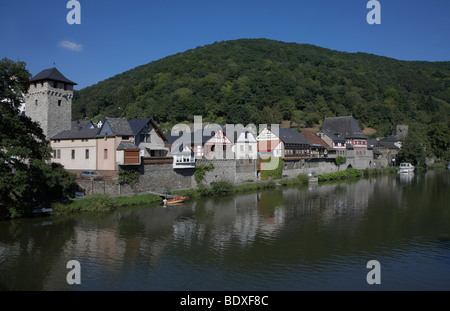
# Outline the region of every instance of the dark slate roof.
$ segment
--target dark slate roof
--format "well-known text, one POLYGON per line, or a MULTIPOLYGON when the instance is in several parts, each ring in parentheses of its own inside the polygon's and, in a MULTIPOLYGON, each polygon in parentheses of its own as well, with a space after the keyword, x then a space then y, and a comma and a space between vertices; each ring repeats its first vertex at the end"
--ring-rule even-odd
POLYGON ((378 142, 378 139, 376 138, 369 138, 368 141, 368 145, 369 147, 371 146, 375 146, 373 147, 377 146, 378 142))
POLYGON ((71 128, 72 130, 81 129, 89 129, 94 127, 92 122, 88 120, 81 120, 76 121, 72 121, 71 124, 71 128))
POLYGON ((306 144, 310 145, 310 142, 296 130, 295 129, 279 128, 279 132, 278 137, 286 144, 306 144))
POLYGON ((33 82, 45 80, 52 80, 65 83, 67 84, 76 85, 78 84, 68 79, 60 72, 54 67, 52 68, 46 69, 42 71, 32 78, 31 77, 30 82, 33 82))
POLYGON ((128 121, 130 125, 131 129, 136 136, 152 118, 146 118, 144 119, 135 119, 128 121))
POLYGON ((352 116, 346 116, 342 117, 325 118, 322 129, 326 129, 330 131, 334 134, 340 133, 346 138, 368 138, 363 134, 361 129, 355 120, 352 116))
POLYGON ((381 142, 399 142, 401 140, 399 136, 395 135, 392 135, 385 137, 379 140, 381 142))
POLYGON ((373 154, 378 155, 382 155, 382 151, 381 153, 378 149, 373 149, 373 154))
POLYGON ((109 125, 110 129, 111 129, 112 133, 109 132, 105 134, 108 136, 134 136, 134 134, 129 123, 126 119, 120 118, 106 118, 99 132, 99 136, 102 137, 107 126, 109 125))
POLYGON ((379 141, 377 145, 377 147, 381 148, 392 149, 399 149, 399 147, 395 145, 395 142, 387 141, 379 141))
POLYGON ((116 149, 117 150, 139 150, 141 149, 132 143, 133 142, 127 141, 122 141, 118 146, 116 149))
POLYGON ((322 129, 322 132, 335 142, 339 143, 340 141, 341 143, 344 142, 345 144, 346 140, 346 139, 339 134, 336 135, 334 134, 330 131, 326 129, 322 129))
POLYGON ((176 141, 178 140, 178 143, 188 144, 190 146, 193 142, 194 144, 194 138, 198 136, 201 137, 201 143, 204 144, 213 136, 214 136, 215 132, 211 132, 211 135, 205 135, 205 132, 201 130, 196 130, 198 131, 186 133, 182 132, 181 132, 179 136, 168 134, 166 136, 168 140, 168 144, 172 144, 176 141))
POLYGON ((96 137, 99 131, 98 127, 93 129, 83 129, 79 130, 77 129, 73 130, 69 130, 63 131, 57 134, 50 138, 52 140, 56 140, 77 139, 91 139, 96 137))
POLYGON ((133 133, 136 135, 142 130, 147 123, 151 122, 155 130, 160 136, 164 141, 167 141, 167 137, 154 121, 152 118, 147 118, 143 119, 135 119, 128 121, 128 122, 133 133))

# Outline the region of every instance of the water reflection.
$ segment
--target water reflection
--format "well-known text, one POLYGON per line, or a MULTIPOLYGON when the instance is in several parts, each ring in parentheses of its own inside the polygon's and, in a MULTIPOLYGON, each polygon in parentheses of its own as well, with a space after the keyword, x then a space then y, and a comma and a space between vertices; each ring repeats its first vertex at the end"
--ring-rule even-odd
MULTIPOLYGON (((421 261, 421 269, 439 280, 438 285, 450 289, 449 277, 438 276, 434 271, 437 257, 441 270, 450 271, 449 250, 450 212, 447 207, 448 197, 449 173, 445 171, 440 173, 432 172, 407 176, 385 176, 353 182, 288 188, 194 201, 181 206, 163 208, 159 206, 123 209, 114 213, 38 219, 26 219, 0 223, 0 289, 41 290, 84 290, 104 289, 108 290, 161 289, 322 289, 347 288, 332 281, 344 283, 350 290, 365 285, 355 276, 366 273, 364 265, 369 259, 382 258, 391 265, 385 269, 396 275, 396 262, 403 267, 406 255, 421 261), (75 288, 66 284, 66 262, 74 259, 80 261, 83 273, 81 286, 75 288)), ((403 285, 406 274, 397 276, 394 283, 403 285)), ((416 277, 426 277, 419 270, 416 277)))

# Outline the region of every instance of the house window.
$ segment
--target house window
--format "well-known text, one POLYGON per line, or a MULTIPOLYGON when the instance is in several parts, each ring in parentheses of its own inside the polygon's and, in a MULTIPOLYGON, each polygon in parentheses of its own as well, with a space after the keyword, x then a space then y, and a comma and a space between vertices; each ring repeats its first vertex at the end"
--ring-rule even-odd
POLYGON ((122 136, 122 140, 129 140, 129 136, 122 136))
POLYGON ((35 104, 37 107, 38 103, 38 100, 35 100, 35 104))
POLYGON ((61 106, 62 100, 58 100, 58 106, 61 106))
POLYGON ((57 149, 56 152, 56 158, 60 159, 61 157, 60 149, 57 149))
POLYGON ((252 146, 250 144, 248 147, 249 152, 252 152, 252 146))
POLYGON ((145 134, 140 134, 140 140, 142 143, 145 139, 145 134))
POLYGON ((73 148, 71 151, 71 159, 75 159, 75 151, 73 148))
POLYGON ((88 159, 89 159, 89 149, 86 149, 85 152, 85 158, 88 159))
POLYGON ((243 152, 244 152, 244 146, 242 145, 240 145, 240 151, 243 152))
POLYGON ((56 158, 56 149, 54 149, 53 152, 53 158, 56 158))
POLYGON ((104 149, 104 159, 108 159, 108 149, 104 149))

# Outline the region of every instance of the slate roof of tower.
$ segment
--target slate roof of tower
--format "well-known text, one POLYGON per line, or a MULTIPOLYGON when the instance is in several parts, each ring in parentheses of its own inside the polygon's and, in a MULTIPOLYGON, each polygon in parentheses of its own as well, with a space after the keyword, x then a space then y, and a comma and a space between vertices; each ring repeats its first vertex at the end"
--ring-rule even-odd
POLYGON ((78 84, 68 79, 59 71, 54 67, 52 68, 46 69, 42 71, 35 76, 30 79, 30 82, 33 82, 45 80, 52 80, 65 83, 68 84, 76 85, 78 84))

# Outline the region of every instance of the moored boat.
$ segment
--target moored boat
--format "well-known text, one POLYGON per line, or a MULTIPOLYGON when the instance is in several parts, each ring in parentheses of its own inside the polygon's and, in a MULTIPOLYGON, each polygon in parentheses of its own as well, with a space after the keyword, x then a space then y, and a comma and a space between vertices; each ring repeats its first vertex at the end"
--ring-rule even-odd
POLYGON ((410 163, 402 163, 401 162, 400 167, 399 173, 410 173, 414 172, 414 166, 410 163))
POLYGON ((187 198, 188 197, 181 196, 178 196, 165 200, 165 203, 168 205, 173 205, 183 203, 187 198))

